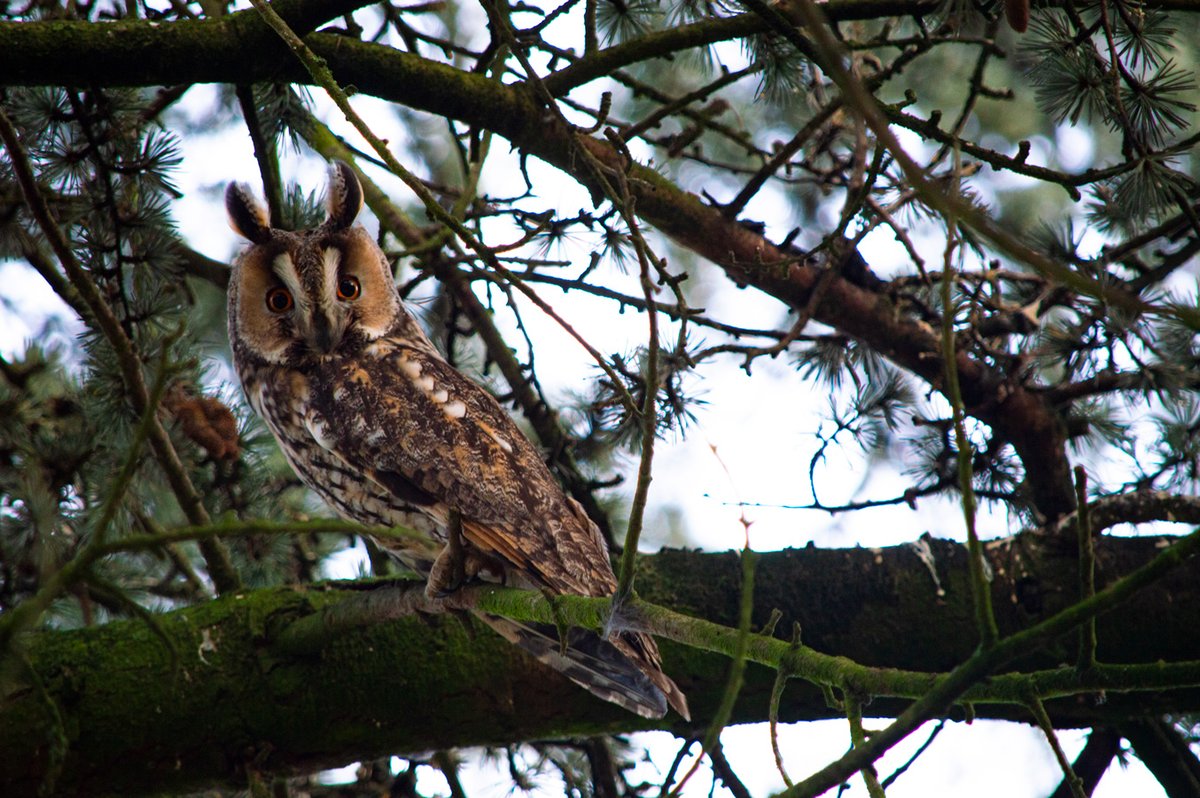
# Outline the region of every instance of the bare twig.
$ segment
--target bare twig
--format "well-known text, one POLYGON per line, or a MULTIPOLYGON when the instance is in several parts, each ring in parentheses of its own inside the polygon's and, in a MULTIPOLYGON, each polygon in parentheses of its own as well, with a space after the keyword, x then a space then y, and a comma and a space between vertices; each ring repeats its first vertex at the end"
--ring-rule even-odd
MULTIPOLYGON (((1086 471, 1081 467, 1076 466, 1075 471, 1077 498, 1077 528, 1079 552, 1079 580, 1080 600, 1086 600, 1095 594, 1095 554, 1089 507, 1087 499, 1088 483, 1086 471)), ((1092 667, 1096 664, 1096 625, 1094 617, 1081 627, 1076 666, 1083 670, 1092 667)))
POLYGON ((1064 775, 1064 781, 1068 786, 1074 798, 1088 798, 1083 789, 1081 781, 1074 771, 1059 742, 1052 723, 1040 699, 1035 697, 1030 700, 1029 707, 1039 727, 1043 732, 1064 775))

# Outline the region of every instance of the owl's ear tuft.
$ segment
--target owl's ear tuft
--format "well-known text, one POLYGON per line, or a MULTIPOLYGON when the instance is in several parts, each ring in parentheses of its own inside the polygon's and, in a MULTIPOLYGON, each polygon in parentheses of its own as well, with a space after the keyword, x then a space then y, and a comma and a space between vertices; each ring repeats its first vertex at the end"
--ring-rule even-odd
POLYGON ((257 200, 248 185, 234 182, 226 188, 225 203, 230 225, 241 236, 256 244, 262 244, 271 238, 272 232, 267 211, 257 200))
POLYGON ((351 166, 344 161, 336 160, 331 165, 326 201, 328 214, 326 225, 337 230, 346 229, 352 225, 361 209, 363 202, 363 192, 358 179, 351 166))

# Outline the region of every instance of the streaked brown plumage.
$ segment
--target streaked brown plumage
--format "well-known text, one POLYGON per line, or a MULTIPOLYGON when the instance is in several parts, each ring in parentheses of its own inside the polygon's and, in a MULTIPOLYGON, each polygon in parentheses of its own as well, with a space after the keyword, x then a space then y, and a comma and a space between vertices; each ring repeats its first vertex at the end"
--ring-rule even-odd
MULTIPOLYGON (((249 189, 236 183, 227 188, 226 203, 233 227, 252 244, 236 261, 228 293, 229 329, 235 365, 252 407, 263 417, 298 476, 342 516, 368 524, 409 526, 429 536, 430 547, 392 547, 396 555, 430 580, 427 589, 435 595, 457 587, 456 567, 471 576, 562 594, 611 596, 616 584, 603 539, 577 503, 564 494, 535 449, 496 400, 445 362, 401 303, 383 253, 355 219, 363 201, 360 185, 349 165, 338 163, 331 169, 327 220, 315 229, 293 232, 272 229, 249 189), (453 531, 461 531, 461 555, 451 558, 446 542, 453 531)), ((494 629, 601 697, 648 717, 662 717, 668 704, 687 717, 686 699, 660 668, 657 646, 646 634, 618 633, 607 639, 583 630, 570 630, 564 648, 557 629, 481 615, 494 629)))

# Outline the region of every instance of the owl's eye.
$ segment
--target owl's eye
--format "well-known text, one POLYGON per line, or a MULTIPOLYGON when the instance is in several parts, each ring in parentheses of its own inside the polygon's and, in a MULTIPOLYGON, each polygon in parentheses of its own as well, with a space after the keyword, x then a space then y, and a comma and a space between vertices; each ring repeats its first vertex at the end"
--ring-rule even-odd
POLYGON ((293 307, 294 301, 291 293, 286 288, 280 287, 276 287, 269 290, 266 295, 266 303, 269 310, 274 313, 283 313, 289 310, 293 307))
POLYGON ((359 298, 361 291, 361 286, 359 281, 356 277, 350 276, 344 276, 339 279, 337 287, 337 295, 340 300, 347 301, 354 301, 359 298))

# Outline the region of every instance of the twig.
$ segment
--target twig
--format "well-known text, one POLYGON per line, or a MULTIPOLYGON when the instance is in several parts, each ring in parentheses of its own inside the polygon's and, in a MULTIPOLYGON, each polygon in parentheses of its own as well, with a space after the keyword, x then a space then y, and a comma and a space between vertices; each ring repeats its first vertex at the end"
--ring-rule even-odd
POLYGON ((772 156, 746 183, 735 197, 722 208, 723 212, 732 218, 737 216, 773 175, 796 154, 813 135, 841 109, 844 104, 840 96, 825 104, 811 117, 804 124, 789 141, 779 148, 772 156))
MULTIPOLYGON (((865 745, 867 738, 863 725, 861 699, 847 696, 843 702, 850 728, 852 744, 855 748, 865 745)), ((873 798, 886 798, 882 787, 872 764, 868 764, 859 771, 862 777, 868 793, 873 798)))
POLYGON ((623 601, 631 595, 636 568, 637 548, 643 526, 651 479, 654 448, 657 435, 657 405, 659 389, 659 338, 658 313, 654 306, 654 285, 651 276, 651 257, 648 247, 637 228, 624 174, 617 174, 624 201, 624 215, 634 238, 640 269, 639 278, 647 308, 648 332, 646 363, 644 369, 645 394, 640 414, 641 436, 641 449, 636 483, 632 499, 613 606, 618 609, 623 601))
MULTIPOLYGON (((953 293, 956 251, 959 243, 956 214, 946 212, 947 235, 941 284, 942 319, 941 336, 945 383, 944 393, 952 408, 959 487, 961 492, 961 505, 966 528, 971 592, 981 646, 986 649, 994 645, 999 635, 991 602, 991 594, 984 556, 976 527, 976 515, 977 503, 973 486, 973 462, 974 450, 965 428, 965 409, 958 373, 954 324, 955 306, 953 293)), ((954 175, 960 174, 959 157, 956 151, 954 175)))
MULTIPOLYGON (((742 580, 737 636, 729 672, 721 699, 702 740, 703 752, 711 752, 718 747, 721 732, 728 723, 743 685, 749 642, 751 636, 750 629, 753 607, 754 574, 757 554, 747 546, 741 552, 742 580)), ((699 756, 671 794, 677 795, 699 766, 703 758, 699 756)))
POLYGON ((1064 775, 1064 780, 1069 786, 1073 798, 1088 798, 1083 789, 1081 780, 1075 773, 1060 744, 1051 721, 1041 700, 1036 697, 1031 697, 1029 704, 1029 708, 1035 719, 1037 724, 1044 734, 1064 775))
MULTIPOLYGON (((567 278, 534 272, 530 270, 520 275, 525 282, 546 284, 569 290, 578 290, 601 298, 610 299, 622 306, 630 306, 642 312, 650 307, 672 319, 679 320, 686 319, 689 324, 705 327, 736 337, 747 336, 780 339, 787 335, 784 331, 742 327, 728 324, 700 315, 705 309, 658 301, 647 304, 644 298, 622 293, 602 285, 588 283, 581 278, 567 278)), ((483 279, 496 280, 496 276, 480 269, 467 273, 483 279)), ((799 336, 798 340, 805 340, 804 336, 799 336)))
POLYGON ((718 741, 709 751, 709 756, 714 773, 721 781, 735 798, 751 798, 751 793, 734 771, 724 753, 722 744, 718 741))
MULTIPOLYGON (((1103 775, 1109 768, 1114 760, 1121 752, 1121 735, 1114 727, 1100 726, 1092 729, 1084 746, 1072 764, 1072 771, 1078 776, 1085 794, 1091 796, 1103 775)), ((1048 798, 1071 798, 1072 790, 1070 781, 1065 778, 1048 798)))
MULTIPOLYGON (((782 665, 776 669, 776 675, 771 694, 768 715, 770 740, 776 768, 787 787, 792 787, 794 783, 789 776, 785 768, 778 738, 778 718, 781 701, 789 679, 792 675, 791 671, 786 667, 782 665)), ((799 647, 800 633, 797 625, 793 638, 793 645, 799 647)))
MULTIPOLYGON (((1078 465, 1075 469, 1077 500, 1077 528, 1079 552, 1079 578, 1080 600, 1087 600, 1095 594, 1095 557, 1088 499, 1088 481, 1085 469, 1078 465)), ((1077 658, 1077 667, 1083 671, 1096 665, 1096 648, 1097 644, 1095 619, 1092 618, 1080 628, 1079 647, 1077 658)))
POLYGON ((882 781, 881 785, 885 790, 907 771, 917 760, 932 744, 944 728, 947 720, 943 719, 936 724, 934 728, 926 739, 917 750, 907 761, 897 768, 882 781))
POLYGON ((820 305, 829 287, 837 275, 836 270, 828 269, 820 275, 804 307, 799 311, 796 319, 787 333, 774 344, 770 346, 752 348, 729 344, 717 345, 701 351, 692 358, 693 362, 699 362, 719 353, 734 352, 741 354, 745 359, 741 368, 749 373, 754 360, 761 356, 774 357, 784 351, 799 338, 820 305))
POLYGON ((239 84, 234 88, 253 147, 256 160, 258 164, 268 208, 270 227, 281 228, 283 224, 283 192, 278 160, 275 150, 267 140, 259 117, 252 87, 248 84, 239 84))
POLYGON ((619 128, 621 138, 627 141, 657 127, 664 119, 694 102, 704 99, 716 91, 739 80, 743 77, 762 71, 762 65, 753 65, 737 71, 725 73, 719 78, 671 102, 661 106, 638 122, 619 128))

